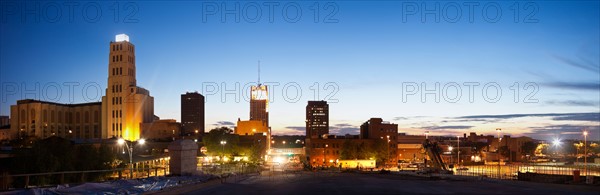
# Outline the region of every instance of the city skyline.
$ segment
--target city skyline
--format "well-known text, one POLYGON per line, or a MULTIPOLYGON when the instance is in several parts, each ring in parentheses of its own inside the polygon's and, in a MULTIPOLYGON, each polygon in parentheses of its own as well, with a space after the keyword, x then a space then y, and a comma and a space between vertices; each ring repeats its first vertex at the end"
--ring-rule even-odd
MULTIPOLYGON (((11 94, 10 87, 31 89, 39 82, 41 88, 55 82, 62 87, 59 103, 81 103, 99 101, 104 94, 106 74, 106 45, 116 34, 127 33, 137 48, 138 83, 152 92, 155 100, 155 115, 180 120, 179 95, 189 91, 198 91, 206 97, 206 126, 208 130, 218 126, 234 126, 237 118, 245 118, 249 110, 242 87, 256 83, 256 61, 261 60, 262 84, 279 84, 270 88, 269 113, 273 134, 304 134, 304 109, 308 100, 327 100, 330 107, 330 132, 334 134, 358 134, 359 126, 374 116, 398 124, 399 133, 420 134, 430 130, 431 135, 460 135, 471 132, 493 135, 496 128, 503 128, 503 134, 518 136, 523 135, 545 140, 557 138, 581 139, 584 127, 590 132, 589 140, 600 140, 600 84, 598 64, 598 16, 598 10, 590 8, 599 2, 562 7, 560 2, 536 3, 540 8, 536 23, 513 22, 507 5, 501 4, 508 16, 498 23, 490 23, 479 18, 474 26, 467 21, 422 23, 419 18, 408 18, 409 22, 403 23, 399 13, 396 21, 376 17, 394 9, 376 6, 360 9, 361 2, 341 2, 336 4, 340 10, 337 23, 316 23, 308 19, 295 23, 285 21, 249 23, 221 22, 218 17, 202 23, 202 16, 192 13, 193 8, 201 9, 206 5, 190 2, 173 5, 192 15, 170 25, 169 20, 175 13, 167 12, 160 18, 142 13, 158 9, 152 2, 139 3, 140 13, 137 23, 126 25, 105 19, 97 23, 29 23, 10 20, 2 23, 0 42, 2 97, 0 115, 9 115, 9 106, 16 104, 16 100, 32 98, 48 101, 54 96, 38 91, 28 95, 11 94), (82 96, 80 89, 90 83, 97 83, 101 92, 96 99, 82 96), (375 38, 355 33, 345 34, 354 24, 367 25, 373 21, 369 28, 358 31, 380 36, 375 38), (484 86, 493 91, 499 85, 503 94, 498 102, 494 102, 494 92, 490 95, 480 91, 484 86), (423 102, 421 94, 425 89, 432 89, 439 82, 439 101, 430 93, 423 102), (300 87, 303 95, 296 101, 297 94, 281 92, 283 86, 300 87), (73 82, 79 85, 72 101, 68 98, 66 82, 73 82), (220 92, 234 88, 237 82, 239 102, 230 93, 223 102, 220 92), (456 29, 472 28, 472 33, 452 34, 456 29), (216 86, 220 91, 214 94, 206 94, 209 86, 216 86), (56 25, 58 31, 32 31, 56 25), (560 9, 573 9, 581 12, 559 13, 560 9), (319 98, 315 98, 315 82, 319 85, 319 98), (188 26, 190 31, 174 31, 169 28, 179 29, 188 26), (242 35, 229 34, 240 30, 247 31, 242 35), (467 93, 471 86, 475 86, 476 93, 467 93), (461 89, 458 95, 451 93, 456 87, 461 89), (328 99, 323 98, 332 91, 337 92, 328 99), (364 19, 353 15, 365 12, 364 19), (185 3, 200 7, 185 8, 185 3), (157 24, 168 28, 155 29, 157 24), (423 34, 413 40, 414 34, 423 34), (442 38, 450 33, 453 37, 442 38)), ((383 2, 401 8, 401 3, 383 2)))

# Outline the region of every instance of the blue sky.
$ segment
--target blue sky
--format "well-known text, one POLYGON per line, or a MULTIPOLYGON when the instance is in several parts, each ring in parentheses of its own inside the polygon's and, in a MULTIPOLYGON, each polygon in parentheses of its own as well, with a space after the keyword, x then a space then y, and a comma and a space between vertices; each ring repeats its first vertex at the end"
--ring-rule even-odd
POLYGON ((1 89, 0 115, 9 115, 9 108, 17 99, 32 98, 70 103, 66 82, 76 82, 73 103, 99 100, 106 86, 109 45, 116 34, 125 33, 136 47, 138 85, 147 88, 155 98, 155 115, 179 120, 179 96, 187 91, 207 92, 202 86, 219 84, 219 94, 207 95, 206 110, 207 128, 248 118, 249 106, 242 96, 238 103, 232 94, 221 101, 222 84, 231 91, 239 82, 241 93, 244 85, 257 80, 257 61, 261 60, 261 82, 274 82, 270 107, 271 124, 275 134, 303 134, 305 101, 315 99, 315 83, 319 83, 319 100, 337 89, 330 102, 331 132, 339 134, 357 132, 357 126, 372 116, 399 124, 401 133, 420 134, 429 129, 434 135, 453 135, 471 132, 494 133, 494 128, 503 128, 505 133, 515 136, 526 135, 540 139, 567 138, 581 138, 581 129, 588 128, 592 139, 600 139, 600 37, 600 4, 596 1, 506 2, 483 1, 473 7, 472 23, 468 7, 463 2, 443 1, 414 2, 366 1, 327 2, 313 1, 262 2, 230 1, 226 2, 162 1, 138 2, 80 2, 72 7, 75 14, 70 15, 68 2, 40 2, 37 11, 33 2, 3 2, 0 35, 0 75, 1 89), (435 93, 441 95, 438 103, 430 93, 422 102, 423 83, 427 89, 434 89, 436 82, 441 86, 435 93), (234 14, 220 15, 224 9, 234 9, 236 2, 239 6, 239 23, 234 14), (471 103, 466 82, 476 84, 471 103), (437 3, 439 13, 422 15, 421 11, 434 9, 437 3), (88 88, 87 95, 81 94, 86 83, 103 89, 88 88), (405 85, 419 88, 414 95, 409 95, 405 85), (260 6, 261 16, 254 22, 256 5, 260 6), (23 94, 24 89, 34 89, 37 82, 40 86, 37 91, 23 94), (57 85, 62 87, 60 97, 52 93, 57 85), (271 18, 267 6, 276 4, 271 18), (502 95, 496 96, 494 85, 500 87, 502 95), (297 96, 294 86, 301 90, 302 96, 297 96), (296 19, 296 7, 303 13, 296 19), (515 82, 519 87, 519 95, 515 95, 515 82), (315 23, 316 6, 320 12, 315 23), (284 94, 283 86, 291 86, 284 94), (23 8, 34 11, 22 13, 23 8), (481 91, 487 85, 487 94, 481 91), (18 92, 13 95, 15 85, 18 92))

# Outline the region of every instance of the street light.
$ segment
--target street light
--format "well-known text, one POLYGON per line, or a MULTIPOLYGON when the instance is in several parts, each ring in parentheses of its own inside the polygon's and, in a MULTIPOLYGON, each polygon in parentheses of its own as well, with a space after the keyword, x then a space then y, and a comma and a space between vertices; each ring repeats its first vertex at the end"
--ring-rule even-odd
POLYGON ((326 153, 326 149, 328 146, 328 144, 325 144, 325 148, 323 150, 323 166, 325 166, 326 160, 326 156, 325 151, 326 153))
MULTIPOLYGON (((129 172, 130 178, 133 178, 133 168, 132 159, 133 149, 133 145, 130 147, 127 143, 127 141, 122 138, 119 138, 118 140, 118 144, 121 145, 125 145, 126 148, 128 152, 129 156, 130 171, 129 172)), ((145 139, 140 139, 136 142, 141 145, 142 145, 145 143, 145 139)))
MULTIPOLYGON (((387 148, 386 146, 387 152, 387 157, 390 158, 391 154, 390 156, 390 137, 389 135, 385 136, 387 137, 387 148)), ((393 161, 393 159, 389 159, 388 161, 389 163, 389 161, 393 161)), ((385 164, 384 166, 386 166, 385 164)))
POLYGON ((224 146, 227 142, 223 140, 221 141, 220 142, 220 143, 222 146, 223 159, 221 160, 224 160, 224 146))
POLYGON ((560 140, 559 139, 555 139, 553 142, 553 144, 555 147, 559 147, 561 144, 560 140))
POLYGON ((588 172, 587 174, 587 138, 588 132, 586 131, 583 132, 584 138, 584 171, 587 177, 588 172))
POLYGON ((501 128, 496 128, 498 140, 497 152, 498 160, 498 177, 500 180, 500 155, 499 151, 501 138, 500 136, 501 128))

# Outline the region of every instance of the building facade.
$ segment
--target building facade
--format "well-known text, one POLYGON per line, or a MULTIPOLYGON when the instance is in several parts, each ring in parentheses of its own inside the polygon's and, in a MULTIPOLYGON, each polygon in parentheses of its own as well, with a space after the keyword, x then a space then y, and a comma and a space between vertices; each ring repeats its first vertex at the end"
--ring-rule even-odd
POLYGON ((240 135, 248 135, 261 134, 266 135, 264 136, 270 135, 269 130, 269 129, 265 124, 264 122, 256 120, 242 121, 238 118, 237 125, 234 130, 234 133, 240 135))
POLYGON ((399 133, 397 139, 397 146, 398 160, 403 160, 407 162, 423 162, 427 155, 423 152, 422 145, 426 138, 426 136, 418 135, 407 135, 404 133, 399 133))
POLYGON ((250 120, 263 121, 265 124, 265 126, 269 127, 269 123, 268 98, 268 93, 267 86, 259 83, 257 86, 251 86, 251 92, 250 90, 251 95, 250 106, 250 120))
POLYGON ((174 119, 165 119, 161 120, 156 120, 150 123, 145 123, 141 124, 142 135, 141 135, 144 139, 159 140, 174 140, 180 137, 181 128, 181 124, 174 119))
POLYGON ((307 138, 319 138, 325 135, 329 134, 329 104, 325 101, 308 101, 306 108, 306 134, 307 138))
POLYGON ((181 116, 182 134, 187 136, 192 135, 201 135, 205 133, 205 100, 204 96, 196 92, 188 93, 181 95, 181 116))
POLYGON ((70 139, 76 138, 83 139, 99 139, 105 137, 101 129, 101 102, 77 104, 63 104, 27 99, 17 101, 17 105, 11 105, 11 136, 13 139, 32 136, 38 138, 44 139, 53 136, 57 136, 70 139))
POLYGON ((5 140, 9 140, 11 139, 10 122, 10 118, 7 116, 0 116, 0 141, 5 140))
POLYGON ((108 68, 108 75, 106 95, 102 97, 102 114, 103 132, 106 132, 107 138, 116 137, 121 137, 127 140, 139 140, 141 135, 140 127, 142 123, 149 123, 153 121, 154 117, 154 100, 148 90, 137 86, 136 75, 136 69, 135 46, 129 42, 129 37, 124 34, 116 35, 116 40, 109 45, 108 68))
POLYGON ((0 116, 0 127, 7 126, 11 125, 10 124, 10 120, 9 116, 0 116))

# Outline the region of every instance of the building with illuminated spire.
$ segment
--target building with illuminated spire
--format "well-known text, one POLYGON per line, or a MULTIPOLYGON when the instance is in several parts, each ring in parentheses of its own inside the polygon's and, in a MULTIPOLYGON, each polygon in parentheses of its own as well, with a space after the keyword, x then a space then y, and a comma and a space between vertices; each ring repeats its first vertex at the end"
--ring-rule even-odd
POLYGON ((257 86, 251 86, 251 90, 250 111, 250 120, 257 121, 262 121, 267 128, 269 125, 268 99, 268 93, 267 86, 260 83, 259 82, 257 86))
POLYGON ((121 137, 127 140, 135 140, 140 139, 141 134, 140 125, 143 123, 151 123, 154 119, 154 99, 147 90, 136 85, 136 70, 135 47, 129 40, 128 36, 124 34, 116 35, 115 41, 110 43, 108 61, 108 77, 106 95, 102 97, 102 114, 103 131, 108 138, 115 137, 121 137))
POLYGON ((251 86, 250 91, 251 96, 250 103, 250 117, 248 121, 243 121, 238 118, 237 124, 234 130, 234 133, 243 136, 249 136, 254 137, 250 140, 266 140, 266 143, 263 143, 267 152, 270 148, 271 142, 271 131, 269 126, 268 99, 268 90, 267 86, 260 83, 260 63, 258 69, 258 81, 256 86, 251 86), (260 136, 263 136, 267 138, 261 138, 260 136))

